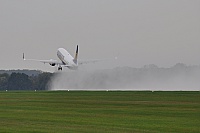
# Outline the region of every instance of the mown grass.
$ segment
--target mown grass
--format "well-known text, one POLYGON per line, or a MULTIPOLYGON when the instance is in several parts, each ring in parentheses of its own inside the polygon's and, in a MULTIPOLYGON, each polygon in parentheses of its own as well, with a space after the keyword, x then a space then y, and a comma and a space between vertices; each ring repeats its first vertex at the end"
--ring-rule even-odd
POLYGON ((78 132, 100 132, 98 133, 107 132, 134 132, 138 133, 142 132, 151 133, 161 133, 192 132, 190 133, 200 132, 200 92, 171 92, 129 91, 111 91, 105 92, 101 91, 97 92, 93 91, 48 91, 26 92, 14 92, 0 92, 0 132, 78 132))

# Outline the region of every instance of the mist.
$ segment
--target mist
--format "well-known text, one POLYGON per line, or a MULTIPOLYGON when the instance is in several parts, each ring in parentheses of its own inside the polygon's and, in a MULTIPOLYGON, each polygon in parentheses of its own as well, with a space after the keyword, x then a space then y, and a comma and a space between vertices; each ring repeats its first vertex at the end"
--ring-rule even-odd
POLYGON ((160 68, 153 64, 144 66, 145 67, 140 68, 124 67, 120 67, 112 69, 96 70, 83 70, 64 72, 58 72, 53 75, 50 85, 50 90, 123 90, 149 90, 154 91, 158 90, 163 91, 200 91, 200 81, 199 83, 200 75, 200 66, 187 66, 181 63, 179 63, 169 68, 160 68))

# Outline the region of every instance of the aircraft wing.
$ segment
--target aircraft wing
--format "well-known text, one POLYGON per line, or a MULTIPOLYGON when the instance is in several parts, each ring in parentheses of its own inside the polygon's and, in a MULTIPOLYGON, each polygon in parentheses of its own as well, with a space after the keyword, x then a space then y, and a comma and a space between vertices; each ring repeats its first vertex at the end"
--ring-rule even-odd
POLYGON ((23 55, 23 60, 30 61, 34 61, 41 62, 45 64, 45 63, 59 65, 66 65, 64 64, 63 63, 56 60, 51 59, 49 60, 45 60, 31 59, 25 59, 24 52, 23 55))
MULTIPOLYGON (((110 60, 114 60, 112 59, 96 59, 92 60, 78 60, 78 64, 81 65, 90 63, 94 63, 102 61, 110 60)), ((117 58, 118 57, 113 58, 116 60, 117 58)))
POLYGON ((91 63, 95 63, 101 61, 99 60, 78 60, 78 64, 81 65, 91 63))

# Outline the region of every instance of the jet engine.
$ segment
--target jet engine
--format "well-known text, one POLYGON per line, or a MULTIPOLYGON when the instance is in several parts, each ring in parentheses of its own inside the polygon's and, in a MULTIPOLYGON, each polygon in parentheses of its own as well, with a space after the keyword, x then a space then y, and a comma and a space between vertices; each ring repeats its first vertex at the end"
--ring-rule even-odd
POLYGON ((57 64, 53 63, 48 63, 52 66, 55 66, 57 64))

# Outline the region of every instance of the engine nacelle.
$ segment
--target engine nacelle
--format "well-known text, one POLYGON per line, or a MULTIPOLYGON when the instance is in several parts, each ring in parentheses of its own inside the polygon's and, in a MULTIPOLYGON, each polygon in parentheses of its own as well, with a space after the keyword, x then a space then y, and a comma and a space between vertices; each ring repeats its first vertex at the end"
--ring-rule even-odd
POLYGON ((55 66, 57 64, 53 63, 48 63, 52 66, 55 66))

